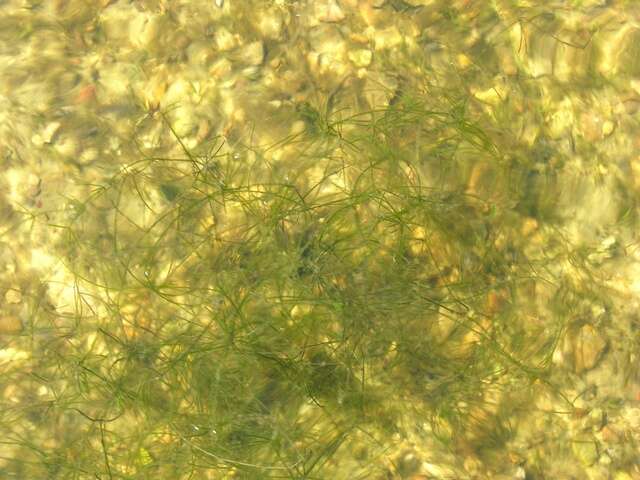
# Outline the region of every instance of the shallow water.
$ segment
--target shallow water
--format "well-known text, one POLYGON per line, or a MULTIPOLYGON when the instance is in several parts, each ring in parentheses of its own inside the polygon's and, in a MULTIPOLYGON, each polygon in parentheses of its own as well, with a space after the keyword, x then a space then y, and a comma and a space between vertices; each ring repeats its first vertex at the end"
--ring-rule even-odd
POLYGON ((328 0, 122 1, 0 1, 0 258, 1 478, 578 478, 622 480, 640 478, 637 455, 640 406, 636 241, 640 65, 638 4, 630 1, 328 0))

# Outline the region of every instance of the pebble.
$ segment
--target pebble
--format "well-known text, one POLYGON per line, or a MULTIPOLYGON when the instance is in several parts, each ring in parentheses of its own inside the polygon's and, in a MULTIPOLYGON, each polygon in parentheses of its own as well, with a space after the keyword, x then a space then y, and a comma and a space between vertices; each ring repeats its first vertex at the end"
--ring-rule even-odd
POLYGON ((245 64, 255 66, 260 65, 264 62, 265 50, 264 45, 262 41, 257 41, 248 44, 241 49, 240 56, 240 60, 245 64))
POLYGON ((119 8, 109 8, 100 12, 100 18, 101 30, 104 32, 106 39, 109 43, 113 42, 119 44, 126 43, 126 39, 131 37, 131 29, 133 25, 140 26, 136 22, 137 17, 141 15, 132 3, 128 5, 120 5, 119 8))
POLYGON ((370 65, 372 60, 373 55, 371 51, 366 49, 359 49, 357 50, 349 51, 347 55, 350 61, 357 67, 365 67, 370 65))
POLYGON ((78 160, 81 165, 87 165, 93 162, 97 159, 99 155, 99 150, 95 147, 89 147, 81 152, 79 156, 78 155, 78 160))
POLYGON ((624 406, 622 413, 622 417, 626 425, 633 431, 640 432, 640 407, 624 406))
POLYGON ((602 133, 603 137, 606 137, 613 133, 615 126, 613 122, 609 120, 607 120, 603 123, 602 128, 602 133))
POLYGON ((54 121, 47 124, 41 136, 42 142, 46 144, 50 144, 54 142, 57 137, 57 133, 58 133, 61 126, 61 123, 57 121, 54 121))
POLYGON ((139 69, 134 65, 130 63, 110 63, 103 65, 100 69, 100 79, 101 93, 104 92, 106 98, 126 98, 130 93, 130 85, 138 76, 139 69))
POLYGON ((78 93, 76 97, 76 104, 82 104, 90 102, 96 98, 96 89, 95 85, 90 84, 81 88, 78 93))
POLYGON ((374 36, 375 46, 376 50, 381 50, 390 49, 398 46, 403 43, 403 37, 402 35, 396 26, 394 26, 381 30, 375 30, 374 36))
POLYGON ((435 478, 447 479, 450 478, 459 478, 456 471, 452 468, 448 466, 444 465, 440 465, 427 462, 423 462, 421 466, 424 471, 429 475, 435 478))
POLYGON ((137 16, 135 20, 131 24, 129 37, 132 44, 142 48, 148 48, 156 43, 163 29, 163 23, 162 16, 158 15, 151 15, 145 14, 137 16))
POLYGON ((220 51, 227 51, 232 49, 238 45, 238 39, 233 35, 225 28, 221 28, 216 31, 215 36, 215 41, 216 45, 220 51))
POLYGON ((567 98, 560 102, 555 112, 550 117, 548 123, 548 134, 553 139, 558 139, 565 135, 568 131, 569 132, 575 121, 573 109, 573 105, 571 99, 567 98))
POLYGON ((317 5, 316 8, 316 12, 318 20, 329 23, 339 22, 345 19, 345 15, 342 9, 338 3, 334 0, 329 0, 317 5))
POLYGON ((20 303, 22 299, 22 295, 19 289, 17 288, 12 288, 8 290, 7 291, 4 296, 6 302, 10 304, 16 304, 20 303))
POLYGON ((538 221, 534 218, 528 217, 522 222, 521 229, 521 234, 523 237, 527 237, 531 234, 538 230, 539 226, 538 221))
POLYGON ((57 142, 54 148, 60 154, 66 157, 73 157, 77 155, 79 151, 79 144, 77 140, 73 137, 68 136, 63 138, 57 142))
POLYGON ((608 425, 601 430, 601 437, 603 441, 609 444, 615 444, 620 442, 620 435, 615 429, 608 425))
POLYGON ((214 63, 209 69, 209 75, 213 78, 219 80, 226 78, 232 71, 232 65, 230 61, 225 58, 221 58, 214 63))
POLYGON ((604 122, 600 114, 587 111, 580 115, 578 126, 579 132, 587 142, 595 142, 599 141, 603 138, 605 129, 604 126, 604 122))
POLYGON ((594 368, 600 360, 604 352, 607 345, 606 341, 598 331, 591 325, 582 326, 573 340, 574 344, 574 369, 577 374, 587 370, 594 368))
POLYGON ((599 457, 598 448, 597 444, 594 440, 590 439, 585 439, 583 440, 577 440, 572 443, 572 448, 573 452, 583 465, 590 466, 596 463, 599 457))
POLYGON ((487 89, 482 91, 478 91, 473 94, 479 100, 492 106, 497 106, 507 98, 508 92, 508 86, 504 78, 496 78, 494 85, 487 89))
POLYGON ((146 83, 143 88, 142 93, 146 107, 151 110, 154 110, 158 108, 167 89, 167 74, 166 69, 163 69, 153 75, 149 82, 146 83))
POLYGON ((366 24, 370 27, 374 27, 380 24, 385 18, 382 9, 375 8, 375 6, 369 2, 365 1, 360 3, 359 13, 366 24))
POLYGON ((178 136, 183 137, 190 135, 198 126, 199 122, 196 116, 196 114, 193 108, 188 106, 182 106, 174 110, 174 117, 173 128, 178 136))
POLYGON ((620 471, 619 471, 615 474, 614 479, 615 480, 633 480, 633 476, 632 478, 631 475, 626 472, 620 471))
POLYGON ((272 12, 267 12, 263 15, 261 17, 259 21, 258 28, 264 37, 271 39, 276 39, 280 38, 284 24, 282 16, 279 12, 275 11, 270 11, 272 12))
POLYGON ((22 323, 18 316, 10 314, 0 316, 0 334, 4 335, 8 335, 17 334, 21 332, 23 327, 22 323))

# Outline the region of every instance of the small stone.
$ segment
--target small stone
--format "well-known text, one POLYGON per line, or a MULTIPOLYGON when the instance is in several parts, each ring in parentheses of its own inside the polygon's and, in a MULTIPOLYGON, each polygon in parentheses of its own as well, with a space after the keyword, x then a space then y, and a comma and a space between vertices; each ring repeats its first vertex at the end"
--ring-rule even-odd
POLYGON ((619 471, 615 474, 614 480, 633 480, 633 477, 629 474, 627 472, 619 471))
POLYGON ((570 99, 566 99, 559 103, 555 112, 549 117, 547 131, 548 135, 553 139, 559 139, 569 132, 575 122, 575 119, 573 109, 573 105, 570 99))
POLYGON ((506 99, 508 92, 508 87, 506 82, 504 78, 497 78, 493 86, 483 91, 474 92, 474 96, 479 100, 492 106, 496 106, 506 99))
POLYGON ((76 97, 76 104, 83 104, 88 103, 92 101, 96 98, 96 88, 92 83, 81 88, 76 97))
POLYGON ((146 85, 143 91, 144 101, 147 108, 151 110, 154 110, 158 108, 167 89, 166 72, 163 70, 154 75, 146 85))
POLYGON ((610 426, 605 426, 601 432, 601 437, 604 442, 611 444, 620 443, 620 434, 610 426))
POLYGON ((590 112, 586 112, 580 115, 578 126, 579 132, 587 142, 595 142, 600 141, 603 137, 604 127, 604 123, 600 115, 590 112))
POLYGON ((139 77, 136 68, 133 64, 127 63, 122 63, 114 62, 103 66, 100 70, 100 91, 103 92, 106 98, 117 98, 124 97, 130 93, 130 86, 133 81, 139 77))
POLYGON ((196 138, 199 143, 207 139, 211 131, 211 125, 207 119, 201 119, 198 125, 198 129, 196 134, 196 138))
POLYGON ((400 475, 404 478, 416 473, 419 470, 421 462, 420 461, 413 452, 406 452, 401 458, 397 460, 397 470, 400 475))
POLYGON ((208 66, 216 56, 216 52, 212 49, 208 43, 202 40, 192 41, 186 49, 187 55, 189 62, 195 65, 208 66))
POLYGON ((81 152, 79 156, 78 155, 78 160, 81 165, 87 165, 95 161, 98 157, 99 153, 97 147, 89 147, 81 152))
POLYGON ((602 128, 602 133, 603 137, 607 137, 608 136, 614 131, 615 127, 614 123, 609 120, 607 120, 603 123, 602 128))
POLYGON ((584 432, 590 431, 595 432, 601 431, 604 426, 606 422, 606 416, 604 411, 600 408, 595 408, 590 411, 584 413, 579 422, 580 429, 584 432))
POLYGON ((333 23, 342 21, 345 17, 345 15, 341 8, 335 0, 328 0, 328 1, 317 6, 317 10, 316 10, 318 18, 321 22, 333 23))
POLYGON ((64 137, 58 142, 56 144, 54 148, 61 155, 67 157, 74 157, 78 154, 79 148, 78 142, 75 138, 71 137, 64 137))
POLYGON ((159 37, 163 29, 165 22, 163 16, 159 15, 154 15, 145 19, 138 32, 134 33, 131 39, 132 43, 147 48, 157 43, 159 37))
POLYGON ((470 58, 465 54, 462 53, 457 55, 456 59, 457 59, 458 66, 464 69, 471 65, 472 62, 470 58))
POLYGON ((457 472, 450 467, 446 465, 441 465, 424 462, 422 464, 422 468, 427 474, 432 476, 435 478, 458 478, 457 472))
POLYGON ((223 51, 227 51, 233 49, 237 44, 237 38, 233 35, 225 28, 221 28, 216 31, 215 38, 215 42, 219 50, 223 51))
POLYGON ((636 114, 640 109, 640 99, 634 98, 630 98, 623 101, 616 109, 616 113, 625 113, 631 115, 636 114))
POLYGON ((636 431, 640 431, 640 407, 635 407, 627 406, 623 409, 622 416, 624 424, 632 430, 636 431))
POLYGON ((527 217, 523 222, 521 228, 521 232, 522 236, 527 237, 538 229, 539 225, 536 219, 531 217, 527 217))
POLYGON ((482 464, 478 457, 470 455, 465 458, 463 465, 466 472, 475 477, 478 475, 482 468, 482 464))
POLYGON ((383 10, 375 7, 372 3, 363 1, 359 5, 359 11, 360 15, 366 24, 370 27, 376 27, 384 21, 384 17, 383 10))
POLYGON ((587 370, 594 368, 601 358, 607 345, 606 341, 592 325, 584 325, 578 332, 574 340, 574 367, 577 374, 587 370))
POLYGON ((280 13, 276 11, 266 13, 261 16, 258 26, 258 28, 262 34, 267 38, 274 39, 280 38, 283 27, 283 19, 280 13))
POLYGON ((240 53, 240 58, 243 63, 254 66, 263 64, 264 59, 265 51, 263 43, 260 41, 249 43, 249 44, 243 47, 240 53))
POLYGON ((60 122, 55 121, 48 123, 41 135, 42 141, 47 144, 51 144, 56 140, 61 124, 60 122))
POLYGON ((370 65, 372 60, 373 55, 371 51, 366 49, 357 49, 359 50, 349 51, 348 53, 348 57, 351 62, 357 67, 365 67, 370 65))
POLYGON ((209 75, 215 79, 220 80, 226 78, 232 71, 232 65, 230 61, 225 58, 221 58, 214 63, 209 69, 209 75))
POLYGON ((8 289, 4 296, 6 302, 10 304, 16 304, 20 303, 22 299, 22 295, 19 289, 15 288, 8 289))
POLYGON ((23 327, 22 323, 18 316, 9 314, 0 317, 0 334, 4 335, 8 335, 17 334, 21 332, 23 327))
POLYGON ((579 440, 573 442, 572 447, 573 452, 580 461, 586 466, 590 466, 596 463, 599 457, 597 445, 595 441, 590 439, 586 440, 579 440))
POLYGON ((380 30, 376 30, 374 36, 376 50, 380 50, 389 49, 396 47, 403 43, 403 36, 395 25, 386 29, 380 30))
MULTIPOLYGON (((29 358, 29 354, 25 351, 16 349, 12 347, 0 349, 0 364, 22 360, 25 360, 29 358)), ((5 398, 9 398, 8 393, 11 392, 11 388, 5 389, 5 398)))
POLYGON ((613 461, 609 455, 606 452, 601 455, 599 459, 599 463, 604 466, 610 466, 613 461))
POLYGON ((162 97, 162 105, 184 105, 190 98, 194 92, 193 85, 194 84, 183 78, 178 78, 170 84, 162 97))
POLYGON ((193 108, 186 106, 174 109, 174 118, 173 129, 178 136, 183 137, 191 135, 197 127, 199 123, 193 108))
POLYGON ((306 128, 304 121, 300 120, 296 121, 295 121, 291 124, 290 133, 292 135, 298 135, 304 132, 306 128))
POLYGON ((31 137, 31 141, 35 146, 40 147, 44 145, 44 143, 45 143, 40 134, 35 134, 31 137))
POLYGON ((604 426, 606 422, 606 415, 604 411, 600 408, 594 408, 589 414, 589 425, 596 431, 600 431, 604 426))

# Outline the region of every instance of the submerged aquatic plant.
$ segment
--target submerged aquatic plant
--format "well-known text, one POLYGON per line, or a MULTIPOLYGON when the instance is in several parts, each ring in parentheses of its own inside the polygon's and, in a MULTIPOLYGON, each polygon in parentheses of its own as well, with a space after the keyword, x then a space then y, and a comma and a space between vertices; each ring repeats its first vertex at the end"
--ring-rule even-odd
POLYGON ((51 393, 48 402, 23 401, 13 417, 30 416, 43 426, 46 435, 14 429, 6 439, 17 451, 11 474, 53 478, 206 478, 224 478, 326 478, 339 472, 345 478, 375 478, 393 435, 437 438, 454 450, 468 444, 479 450, 505 443, 511 436, 510 414, 528 399, 521 393, 534 384, 555 390, 548 377, 550 359, 565 327, 565 318, 536 300, 564 295, 563 278, 547 266, 552 248, 540 238, 529 240, 522 231, 547 228, 527 191, 513 185, 525 167, 509 158, 482 128, 467 117, 464 101, 437 108, 405 95, 386 110, 323 117, 307 105, 301 110, 307 129, 287 146, 293 152, 278 163, 269 157, 274 148, 229 149, 219 144, 203 152, 189 150, 162 115, 183 156, 143 156, 91 189, 86 198, 72 200, 74 214, 49 227, 60 232, 59 254, 73 280, 68 311, 39 310, 31 372, 17 371, 22 380, 51 393))

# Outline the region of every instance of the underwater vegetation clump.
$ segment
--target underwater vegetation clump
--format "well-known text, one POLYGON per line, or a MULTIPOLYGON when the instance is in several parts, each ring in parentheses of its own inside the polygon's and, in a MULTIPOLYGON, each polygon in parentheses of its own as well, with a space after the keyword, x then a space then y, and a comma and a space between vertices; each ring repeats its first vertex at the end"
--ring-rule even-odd
POLYGON ((522 151, 506 150, 468 116, 465 99, 437 108, 407 94, 384 110, 323 116, 310 105, 296 111, 305 127, 280 142, 277 157, 273 145, 227 145, 221 140, 192 150, 182 143, 165 112, 157 111, 182 155, 159 157, 140 148, 138 161, 123 166, 106 181, 88 186, 85 198, 70 198, 63 221, 50 222, 63 264, 74 278, 66 311, 41 308, 33 348, 39 352, 28 381, 51 392, 52 401, 24 403, 13 415, 35 417, 47 433, 16 433, 11 442, 17 450, 14 475, 27 471, 46 478, 225 478, 384 478, 389 469, 404 478, 418 470, 411 462, 383 462, 392 438, 414 435, 436 440, 453 452, 474 449, 481 456, 511 440, 514 412, 528 407, 530 389, 544 389, 562 398, 551 377, 551 358, 567 325, 569 310, 580 289, 559 266, 573 255, 561 241, 548 241, 544 231, 557 229, 553 208, 545 199, 532 200, 526 187, 531 171, 522 151))

